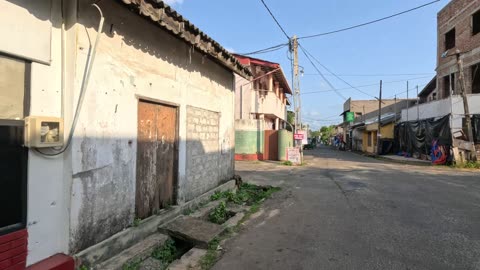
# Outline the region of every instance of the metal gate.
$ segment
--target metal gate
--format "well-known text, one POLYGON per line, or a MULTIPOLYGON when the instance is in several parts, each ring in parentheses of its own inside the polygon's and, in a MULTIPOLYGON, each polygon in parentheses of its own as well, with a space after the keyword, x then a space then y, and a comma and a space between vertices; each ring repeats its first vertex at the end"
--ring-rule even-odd
POLYGON ((177 108, 171 106, 158 104, 141 100, 138 105, 138 127, 137 150, 136 201, 136 216, 139 218, 145 218, 157 212, 158 210, 174 203, 175 199, 175 188, 177 177, 177 161, 178 135, 177 108))

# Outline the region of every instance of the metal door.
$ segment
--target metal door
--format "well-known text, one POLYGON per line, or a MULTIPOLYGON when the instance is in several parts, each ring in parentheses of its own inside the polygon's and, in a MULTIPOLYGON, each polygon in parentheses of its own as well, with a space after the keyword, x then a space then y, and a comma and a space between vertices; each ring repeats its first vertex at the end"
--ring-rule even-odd
POLYGON ((145 218, 154 214, 159 210, 174 203, 174 188, 176 181, 177 151, 177 108, 170 106, 158 104, 146 101, 139 101, 138 108, 138 127, 137 150, 136 203, 136 216, 139 218, 145 218))

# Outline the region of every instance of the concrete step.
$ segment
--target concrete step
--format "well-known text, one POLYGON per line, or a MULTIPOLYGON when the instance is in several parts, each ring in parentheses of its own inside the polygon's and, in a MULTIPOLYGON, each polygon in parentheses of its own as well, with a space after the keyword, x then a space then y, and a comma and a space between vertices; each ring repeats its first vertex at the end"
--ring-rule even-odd
POLYGON ((137 270, 158 270, 165 269, 165 267, 163 263, 159 260, 158 260, 151 257, 143 261, 139 266, 137 270))
POLYGON ((127 264, 132 264, 139 263, 149 257, 156 248, 164 245, 165 242, 169 237, 163 234, 157 233, 146 238, 134 245, 129 248, 124 250, 115 256, 96 266, 94 269, 103 270, 122 270, 123 266, 127 264))
POLYGON ((169 270, 188 270, 201 269, 200 263, 203 256, 206 255, 207 251, 208 250, 196 248, 192 248, 179 259, 171 263, 168 267, 169 270))
POLYGON ((193 243, 195 245, 201 248, 208 248, 208 243, 217 236, 221 234, 224 230, 223 226, 205 221, 200 219, 182 215, 170 222, 158 228, 161 233, 170 235, 171 237, 178 238, 187 242, 193 243))

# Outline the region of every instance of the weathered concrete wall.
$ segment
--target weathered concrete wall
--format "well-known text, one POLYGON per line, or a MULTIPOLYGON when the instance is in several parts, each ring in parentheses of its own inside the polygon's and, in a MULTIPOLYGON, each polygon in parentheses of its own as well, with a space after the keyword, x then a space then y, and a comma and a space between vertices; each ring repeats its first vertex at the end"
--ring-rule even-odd
MULTIPOLYGON (((231 72, 193 50, 181 41, 130 11, 118 2, 110 0, 99 2, 106 20, 93 69, 88 90, 72 147, 73 185, 71 193, 72 202, 70 251, 74 253, 103 240, 130 225, 134 218, 136 157, 137 113, 138 98, 142 98, 175 105, 179 108, 179 123, 178 202, 182 203, 233 174, 234 112, 233 76, 231 72), (187 129, 188 114, 187 105, 216 113, 220 117, 215 148, 213 139, 192 139, 187 129), (218 155, 219 151, 223 151, 221 162, 217 156, 215 172, 206 170, 203 174, 211 176, 206 183, 197 183, 204 180, 194 174, 198 169, 188 172, 188 155, 196 149, 195 143, 209 149, 203 151, 207 154, 218 155)), ((95 29, 99 19, 95 9, 81 3, 79 13, 77 55, 77 74, 75 78, 75 92, 78 96, 89 45, 89 37, 93 41, 97 34, 95 29)))
POLYGON ((262 84, 257 82, 251 83, 247 80, 237 75, 236 76, 236 85, 235 102, 236 106, 235 111, 235 119, 252 119, 255 114, 264 114, 273 116, 285 120, 286 118, 286 101, 285 94, 281 94, 278 85, 274 89, 272 76, 266 76, 264 80, 265 81, 264 85, 272 87, 271 90, 259 92, 258 89, 262 84), (252 88, 252 84, 256 85, 257 89, 252 88))
MULTIPOLYGON (((221 153, 216 170, 218 178, 210 180, 217 183, 233 175, 234 139, 234 83, 232 73, 210 59, 194 51, 190 47, 146 20, 131 12, 116 0, 103 0, 100 4, 106 19, 87 91, 72 144, 66 152, 54 158, 47 158, 32 150, 29 152, 28 175, 28 211, 29 250, 27 264, 32 264, 60 252, 73 253, 99 242, 129 226, 134 219, 137 121, 137 102, 142 98, 175 105, 179 108, 179 123, 178 204, 187 201, 190 197, 187 183, 194 183, 187 175, 187 105, 216 113, 219 117, 218 121, 217 154, 221 153)), ((68 132, 77 102, 89 49, 97 36, 96 29, 99 19, 98 11, 89 5, 90 1, 81 1, 77 18, 77 1, 65 1, 65 56, 62 60, 62 17, 60 0, 38 1, 43 4, 52 4, 49 16, 45 17, 44 9, 35 10, 36 4, 21 0, 12 0, 1 4, 15 4, 22 14, 9 22, 19 29, 24 27, 22 17, 31 15, 31 22, 40 24, 31 28, 42 27, 46 23, 52 25, 47 37, 43 33, 39 39, 48 40, 49 64, 32 62, 31 87, 31 115, 64 117, 65 132, 68 132), (62 77, 65 90, 63 98, 65 105, 62 110, 62 77), (62 75, 62 64, 65 71, 62 75)), ((39 47, 38 41, 24 34, 22 42, 15 42, 14 46, 25 52, 22 58, 35 59, 39 57, 36 51, 27 49, 33 44, 39 47)), ((12 44, 0 43, 0 51, 13 55, 19 54, 9 49, 12 44)))
POLYGON ((240 76, 235 74, 235 82, 236 86, 235 93, 235 119, 252 119, 253 115, 251 114, 258 111, 258 106, 259 104, 255 102, 255 91, 253 91, 252 84, 246 79, 240 76))

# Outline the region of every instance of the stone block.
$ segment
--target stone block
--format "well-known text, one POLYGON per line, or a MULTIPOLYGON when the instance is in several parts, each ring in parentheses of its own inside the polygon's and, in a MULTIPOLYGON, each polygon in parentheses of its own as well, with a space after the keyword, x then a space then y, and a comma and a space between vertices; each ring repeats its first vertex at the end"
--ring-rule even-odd
POLYGON ((224 228, 220 225, 212 223, 191 217, 187 216, 179 216, 178 218, 167 224, 159 228, 160 231, 169 235, 173 237, 181 239, 185 241, 195 243, 199 247, 204 248, 208 248, 208 243, 223 232, 224 228))

